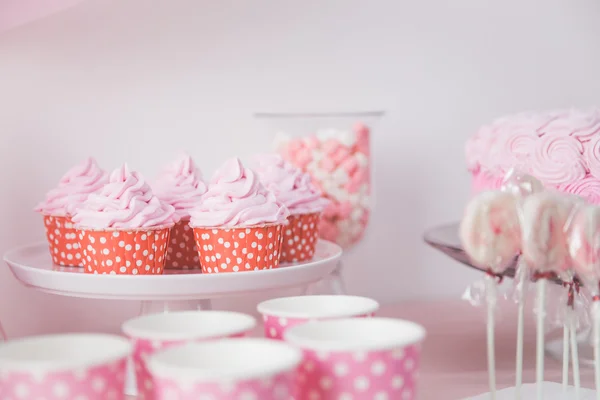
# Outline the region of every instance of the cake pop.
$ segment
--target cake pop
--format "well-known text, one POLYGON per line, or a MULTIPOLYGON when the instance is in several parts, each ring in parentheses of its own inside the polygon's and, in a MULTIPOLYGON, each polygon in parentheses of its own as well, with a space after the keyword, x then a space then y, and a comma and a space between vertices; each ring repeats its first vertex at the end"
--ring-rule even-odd
POLYGON ((494 312, 496 300, 496 279, 501 281, 503 273, 508 265, 520 251, 521 232, 517 206, 517 199, 513 194, 499 191, 481 193, 470 201, 466 208, 460 228, 460 236, 464 249, 474 263, 486 269, 486 293, 488 310, 487 325, 487 350, 490 392, 492 400, 496 399, 494 332, 494 312))
POLYGON ((589 205, 580 208, 574 216, 573 220, 570 226, 568 246, 575 270, 578 276, 590 289, 593 294, 592 316, 593 324, 593 337, 595 378, 596 390, 596 398, 600 400, 600 295, 600 207, 589 205))
MULTIPOLYGON (((521 396, 523 361, 523 338, 524 332, 525 286, 529 279, 526 266, 523 258, 519 256, 517 261, 515 279, 516 297, 518 309, 517 316, 517 335, 516 358, 516 369, 515 386, 516 400, 520 400, 521 396)), ((519 216, 522 216, 521 207, 523 202, 527 196, 540 192, 544 190, 542 183, 536 178, 530 175, 522 173, 515 168, 511 168, 505 176, 500 191, 511 193, 515 195, 519 201, 519 216)), ((566 364, 568 368, 568 358, 566 364)))
POLYGON ((566 228, 570 218, 574 203, 571 198, 550 192, 540 192, 527 197, 523 205, 522 222, 523 231, 522 254, 533 275, 534 281, 537 281, 537 297, 538 303, 536 357, 536 379, 538 386, 537 396, 538 400, 542 400, 543 396, 544 358, 544 334, 543 323, 545 315, 545 301, 546 283, 548 279, 554 279, 560 273, 570 266, 570 256, 567 244, 567 232, 566 228))

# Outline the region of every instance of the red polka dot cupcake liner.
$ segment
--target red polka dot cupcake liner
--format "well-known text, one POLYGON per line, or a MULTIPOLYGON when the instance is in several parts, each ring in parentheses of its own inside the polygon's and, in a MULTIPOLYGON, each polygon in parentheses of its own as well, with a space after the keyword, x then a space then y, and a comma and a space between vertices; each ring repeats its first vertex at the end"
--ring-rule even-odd
POLYGON ((241 272, 273 269, 278 267, 280 262, 283 224, 266 225, 251 227, 227 228, 207 228, 197 227, 193 228, 203 273, 241 272))
POLYGON ((44 222, 49 248, 53 262, 58 265, 65 266, 69 266, 73 267, 82 265, 82 255, 78 241, 76 231, 70 217, 64 216, 60 216, 44 215, 44 222))
POLYGON ((134 229, 115 229, 97 230, 82 228, 78 228, 78 237, 82 254, 83 266, 86 273, 101 274, 142 275, 159 275, 163 273, 171 227, 161 227, 134 229))
POLYGON ((306 261, 312 259, 314 255, 319 236, 319 229, 320 213, 312 213, 308 214, 304 214, 290 215, 283 228, 283 237, 281 253, 281 262, 297 262, 306 261))
POLYGON ((174 225, 171 231, 166 258, 165 269, 199 269, 201 268, 198 251, 192 228, 189 225, 189 218, 180 221, 174 225))

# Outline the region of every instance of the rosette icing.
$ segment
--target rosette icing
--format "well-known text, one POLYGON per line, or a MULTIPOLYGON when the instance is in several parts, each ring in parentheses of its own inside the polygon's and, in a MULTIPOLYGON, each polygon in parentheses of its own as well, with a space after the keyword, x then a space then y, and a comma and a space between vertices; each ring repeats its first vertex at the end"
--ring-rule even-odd
POLYGON ((239 159, 234 158, 227 161, 214 175, 209 184, 207 192, 203 196, 199 206, 190 211, 191 218, 190 225, 198 227, 234 227, 276 223, 284 223, 289 215, 289 211, 286 206, 275 197, 274 193, 266 189, 260 182, 254 171, 243 166, 239 159))
POLYGON ((168 164, 158 176, 153 186, 154 193, 158 198, 174 207, 178 216, 182 219, 189 217, 189 211, 199 205, 201 197, 208 189, 202 178, 201 172, 196 166, 192 158, 188 155, 184 154, 172 163, 168 164))
POLYGON ((580 195, 589 200, 600 199, 600 187, 592 182, 600 178, 600 107, 587 110, 561 110, 538 113, 523 113, 498 119, 477 131, 466 143, 465 150, 467 166, 473 175, 474 189, 479 191, 498 188, 498 181, 511 168, 517 168, 532 175, 542 181, 547 188, 580 195))
POLYGON ((57 187, 49 191, 46 196, 44 201, 37 205, 35 210, 47 215, 64 216, 71 214, 87 199, 89 195, 101 189, 108 180, 108 176, 106 172, 100 168, 94 158, 89 157, 81 163, 73 167, 61 178, 57 187))
POLYGON ((568 136, 562 136, 554 134, 547 134, 540 138, 536 143, 532 156, 530 165, 532 174, 543 182, 549 184, 557 185, 564 184, 577 180, 583 179, 587 173, 587 169, 582 156, 583 150, 582 144, 575 138, 568 136))
POLYGON ((310 175, 297 168, 290 163, 285 161, 281 156, 274 154, 264 154, 254 157, 254 170, 258 176, 261 182, 266 188, 274 193, 277 198, 289 209, 291 214, 300 214, 321 212, 330 202, 321 196, 323 195, 312 182, 310 175))
POLYGON ((103 186, 101 190, 91 195, 87 199, 75 212, 72 218, 76 226, 95 229, 105 229, 109 228, 126 229, 146 228, 172 225, 179 220, 174 207, 161 201, 153 193, 150 187, 139 173, 129 171, 128 166, 125 164, 111 173, 107 184, 103 186))
POLYGON ((584 144, 584 159, 587 164, 589 170, 591 175, 596 178, 600 179, 600 134, 584 144))

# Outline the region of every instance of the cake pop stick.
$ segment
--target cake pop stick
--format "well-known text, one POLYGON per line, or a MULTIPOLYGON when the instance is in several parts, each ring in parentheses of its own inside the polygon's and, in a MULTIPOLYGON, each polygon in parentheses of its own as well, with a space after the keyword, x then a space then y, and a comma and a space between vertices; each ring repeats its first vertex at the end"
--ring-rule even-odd
POLYGON ((494 314, 496 302, 496 279, 500 280, 508 264, 519 252, 521 232, 517 208, 517 200, 515 196, 509 193, 497 191, 495 192, 484 192, 473 198, 466 208, 460 228, 460 236, 465 251, 474 263, 486 269, 487 327, 487 351, 490 392, 492 400, 496 398, 495 352, 494 337, 494 314))
POLYGON ((522 254, 533 274, 533 278, 537 283, 537 329, 536 352, 536 368, 537 396, 538 400, 543 400, 544 360, 544 329, 546 284, 548 279, 552 279, 570 263, 569 254, 566 237, 566 228, 573 205, 572 199, 549 192, 542 192, 529 196, 525 201, 523 208, 523 233, 522 254))
POLYGON ((569 249, 575 269, 579 278, 587 285, 594 296, 592 308, 593 332, 594 358, 596 393, 596 398, 600 400, 600 289, 600 207, 588 205, 579 209, 576 214, 571 224, 569 236, 569 249))
MULTIPOLYGON (((575 389, 575 396, 578 400, 580 396, 580 379, 578 349, 576 328, 577 324, 577 316, 575 312, 575 298, 579 293, 579 282, 575 278, 575 273, 572 260, 570 262, 563 265, 563 269, 558 269, 558 275, 567 291, 566 301, 563 305, 564 309, 563 316, 563 383, 563 393, 566 393, 569 382, 568 374, 569 370, 569 352, 571 356, 573 368, 573 381, 575 389)), ((580 197, 568 195, 564 199, 572 202, 570 216, 565 226, 565 230, 567 234, 567 249, 569 246, 569 234, 571 225, 579 208, 586 204, 580 197)))
MULTIPOLYGON (((517 335, 516 358, 515 397, 516 400, 521 400, 522 375, 523 367, 523 340, 524 330, 525 286, 529 279, 525 262, 520 255, 517 262, 516 274, 515 279, 518 311, 517 316, 517 335)), ((502 191, 514 194, 519 200, 519 215, 522 219, 522 203, 527 196, 544 190, 542 183, 534 177, 520 172, 516 169, 512 169, 506 174, 501 187, 502 191)), ((566 363, 567 371, 566 376, 568 376, 568 358, 566 363)))

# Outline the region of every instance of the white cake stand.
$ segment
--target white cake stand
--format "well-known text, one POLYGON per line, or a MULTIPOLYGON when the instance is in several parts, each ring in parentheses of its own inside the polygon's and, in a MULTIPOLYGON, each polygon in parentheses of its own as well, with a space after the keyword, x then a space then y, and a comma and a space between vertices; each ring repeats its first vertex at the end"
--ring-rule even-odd
POLYGON ((170 271, 158 276, 106 275, 85 274, 82 268, 57 266, 52 262, 45 242, 29 245, 7 252, 4 258, 16 278, 25 285, 49 293, 66 296, 84 298, 128 300, 142 301, 142 314, 157 311, 166 311, 184 308, 211 309, 210 300, 235 295, 239 295, 276 289, 305 286, 316 282, 333 272, 342 253, 341 247, 331 242, 320 239, 317 245, 314 258, 310 261, 292 264, 282 264, 278 269, 234 273, 206 274, 190 271, 170 271))
MULTIPOLYGON (((460 242, 458 231, 459 229, 459 223, 451 223, 432 228, 427 231, 424 236, 425 242, 448 256, 464 265, 484 272, 482 269, 472 264, 464 251, 460 242)), ((578 351, 580 364, 594 366, 593 349, 591 339, 591 328, 578 334, 578 351)), ((563 349, 562 337, 561 339, 547 340, 545 348, 548 355, 557 360, 562 361, 563 349)), ((505 277, 513 278, 515 273, 515 262, 504 273, 505 277)), ((562 284, 559 280, 557 284, 562 284)))

